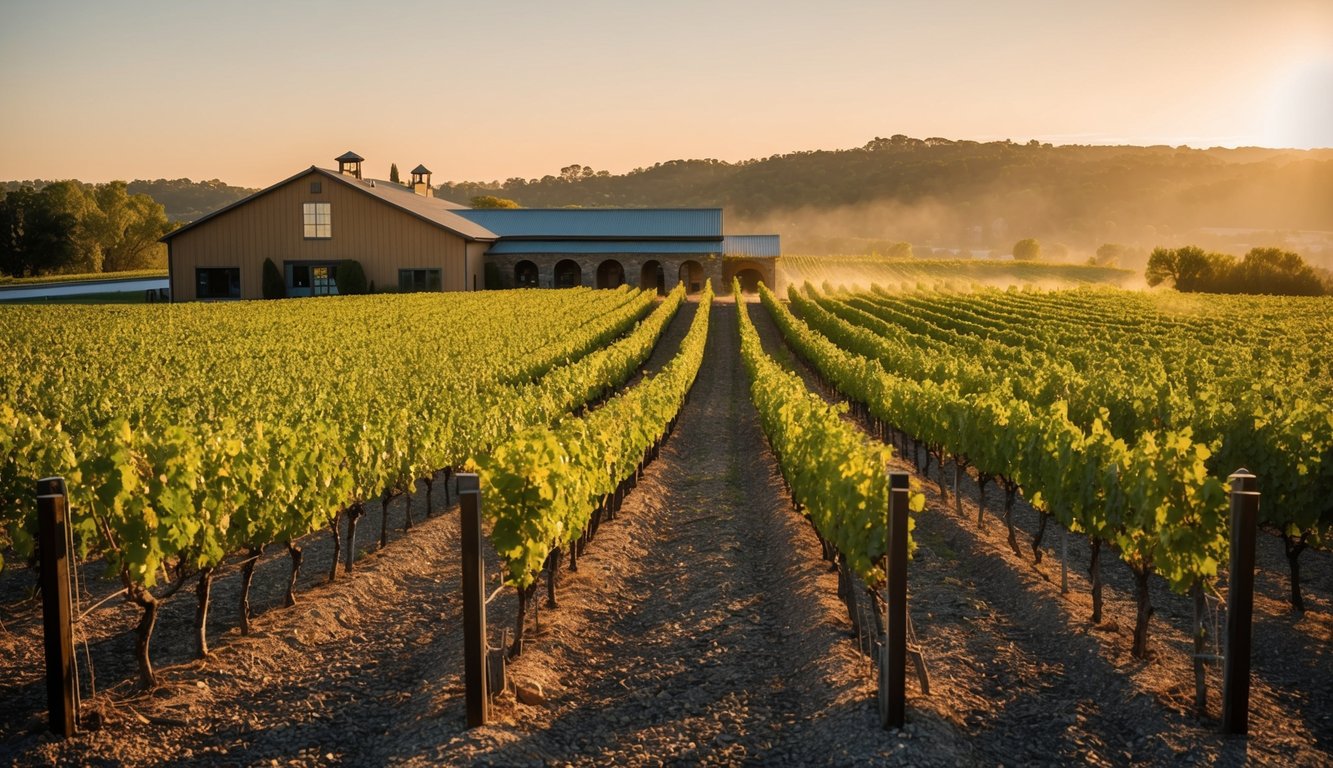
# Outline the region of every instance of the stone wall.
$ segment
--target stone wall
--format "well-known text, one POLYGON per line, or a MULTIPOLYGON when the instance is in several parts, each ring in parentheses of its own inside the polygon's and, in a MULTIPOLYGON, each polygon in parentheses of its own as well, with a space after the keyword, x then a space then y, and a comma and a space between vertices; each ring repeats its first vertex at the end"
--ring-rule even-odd
POLYGON ((731 276, 738 270, 748 268, 759 271, 768 285, 775 287, 775 258, 753 258, 737 259, 723 258, 710 254, 613 253, 609 254, 489 254, 485 257, 488 276, 488 287, 517 287, 517 267, 522 261, 536 265, 537 287, 551 288, 556 286, 557 266, 571 260, 578 268, 580 285, 588 287, 614 287, 614 264, 618 264, 623 272, 623 282, 633 287, 644 287, 653 285, 655 275, 651 265, 660 265, 663 283, 659 288, 664 291, 669 290, 684 278, 701 289, 704 281, 711 279, 716 293, 729 293, 731 276), (599 285, 599 270, 605 264, 607 268, 602 276, 606 278, 599 285))

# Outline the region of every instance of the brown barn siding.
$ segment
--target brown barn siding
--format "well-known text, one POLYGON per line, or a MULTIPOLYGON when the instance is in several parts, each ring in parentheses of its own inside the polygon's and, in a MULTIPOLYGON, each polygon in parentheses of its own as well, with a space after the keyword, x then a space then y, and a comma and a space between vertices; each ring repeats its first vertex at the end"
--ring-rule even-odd
POLYGON ((194 300, 196 267, 240 267, 242 298, 259 298, 262 294, 262 263, 270 257, 281 270, 284 260, 329 260, 354 259, 362 263, 367 277, 380 289, 397 286, 400 268, 441 268, 444 290, 470 290, 471 259, 466 258, 464 239, 420 220, 381 201, 312 172, 175 237, 171 243, 172 295, 177 300, 194 300), (303 236, 302 204, 306 202, 331 202, 332 237, 325 240, 306 240, 303 236), (314 195, 308 190, 311 180, 322 180, 322 192, 314 195))

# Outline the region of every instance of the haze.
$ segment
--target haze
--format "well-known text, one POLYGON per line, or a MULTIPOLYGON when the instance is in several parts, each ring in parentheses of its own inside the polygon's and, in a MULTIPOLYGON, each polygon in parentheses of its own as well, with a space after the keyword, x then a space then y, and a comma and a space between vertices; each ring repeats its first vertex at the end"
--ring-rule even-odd
POLYGON ((218 178, 237 185, 262 186, 351 148, 366 157, 371 175, 386 176, 391 160, 405 170, 422 161, 436 171, 436 181, 541 177, 574 162, 617 173, 669 159, 709 157, 732 161, 804 149, 857 147, 878 134, 1061 143, 1333 147, 1333 4, 1323 0, 1077 3, 1059 2, 863 2, 795 4, 767 2, 362 3, 348 2, 76 2, 5 0, 0 10, 0 179, 218 178))

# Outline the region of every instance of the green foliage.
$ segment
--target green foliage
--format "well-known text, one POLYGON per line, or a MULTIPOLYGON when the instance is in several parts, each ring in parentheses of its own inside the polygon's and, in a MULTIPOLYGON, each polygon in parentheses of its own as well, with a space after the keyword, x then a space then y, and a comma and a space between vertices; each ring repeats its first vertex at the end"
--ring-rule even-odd
POLYGON ((1272 247, 1252 248, 1240 262, 1225 254, 1207 253, 1194 245, 1176 249, 1156 248, 1150 257, 1144 276, 1151 287, 1170 280, 1175 289, 1186 292, 1265 294, 1270 295, 1315 296, 1331 292, 1325 280, 1297 254, 1272 247))
MULTIPOLYGON (((580 417, 567 418, 551 426, 539 426, 509 437, 487 455, 477 457, 472 463, 481 476, 484 511, 492 522, 491 542, 507 564, 507 582, 521 589, 533 583, 552 548, 570 544, 582 535, 596 506, 639 466, 652 444, 662 437, 679 410, 701 364, 707 336, 712 293, 711 283, 706 284, 696 315, 676 356, 662 369, 580 417)), ((546 376, 541 385, 579 392, 579 400, 588 401, 607 393, 611 385, 625 381, 649 354, 684 298, 684 286, 677 286, 654 314, 627 338, 588 357, 587 365, 569 366, 546 376)))
POLYGON ((265 258, 262 267, 262 294, 264 299, 277 299, 286 297, 286 285, 283 275, 271 258, 265 258))
POLYGON ((1026 238, 1016 242, 1012 249, 1012 255, 1015 260, 1026 261, 1034 261, 1041 258, 1041 247, 1038 241, 1033 238, 1026 238))
POLYGON ((39 192, 28 186, 6 193, 0 201, 0 273, 17 277, 64 272, 119 272, 163 265, 166 249, 157 241, 171 229, 161 206, 145 195, 128 193, 126 183, 117 181, 93 186, 67 181, 45 185, 39 192))
POLYGON ((359 261, 349 259, 341 262, 337 265, 335 272, 335 282, 340 295, 362 295, 370 292, 365 273, 359 261))
MULTIPOLYGON (((243 314, 210 304, 181 306, 166 326, 151 307, 6 307, 0 314, 0 379, 7 391, 0 403, 0 551, 11 546, 23 557, 31 551, 34 522, 33 485, 38 477, 61 475, 68 481, 76 540, 81 553, 101 558, 132 583, 150 588, 167 572, 182 573, 219 563, 230 552, 295 538, 326 524, 334 510, 449 466, 456 467, 520 432, 576 409, 637 369, 670 316, 645 319, 633 342, 598 349, 633 328, 654 305, 655 296, 638 291, 565 291, 350 298, 337 301, 281 302, 249 306, 243 314), (204 344, 169 358, 144 358, 133 350, 164 345, 177 336, 223 335, 233 341, 225 350, 204 344), (399 376, 383 377, 382 355, 394 348, 399 376)), ((659 305, 662 313, 674 312, 678 302, 659 305)))
POLYGON ((1214 578, 1227 553, 1226 475, 1242 465, 1259 474, 1264 499, 1261 522, 1307 541, 1324 541, 1333 525, 1333 378, 1326 367, 1328 339, 1333 338, 1333 306, 1328 299, 1214 297, 1190 299, 1168 295, 1086 290, 1051 293, 980 291, 966 294, 874 292, 831 296, 792 287, 788 295, 799 320, 767 294, 765 302, 788 341, 847 397, 865 403, 871 414, 985 473, 1017 483, 1029 500, 1067 526, 1111 543, 1136 570, 1159 572, 1176 591, 1214 578))
POLYGON ((389 181, 393 183, 401 183, 398 167, 397 167, 396 163, 391 163, 391 166, 389 176, 389 181))
POLYGON ((470 198, 469 204, 472 209, 515 209, 521 207, 515 201, 490 195, 481 195, 470 198))
MULTIPOLYGON (((833 544, 851 570, 873 585, 885 577, 881 564, 886 554, 886 529, 889 495, 887 471, 892 452, 888 446, 868 439, 858 428, 842 420, 846 405, 833 406, 805 388, 801 379, 769 358, 749 317, 747 303, 738 302, 742 358, 751 379, 751 395, 766 435, 794 497, 824 539, 833 544)), ((761 283, 759 288, 766 305, 775 303, 771 292, 761 283)), ((918 493, 912 502, 914 511, 922 510, 925 498, 918 493)), ((733 281, 733 294, 740 294, 739 282, 733 281)), ((908 530, 916 525, 911 519, 908 530)))

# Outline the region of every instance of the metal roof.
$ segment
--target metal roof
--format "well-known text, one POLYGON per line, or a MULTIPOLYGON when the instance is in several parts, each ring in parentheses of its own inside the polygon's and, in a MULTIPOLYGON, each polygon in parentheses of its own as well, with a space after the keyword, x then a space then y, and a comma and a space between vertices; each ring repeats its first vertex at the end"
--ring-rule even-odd
POLYGON ((412 190, 400 184, 372 179, 363 180, 331 170, 311 167, 260 191, 210 213, 165 235, 159 242, 167 242, 179 235, 236 208, 310 174, 318 174, 369 194, 411 215, 459 235, 469 240, 494 241, 497 235, 484 227, 457 214, 463 209, 457 204, 442 199, 415 194, 412 190))
POLYGON ((506 255, 529 254, 535 255, 560 254, 701 254, 723 254, 723 243, 721 239, 701 240, 653 240, 649 239, 627 240, 546 240, 506 239, 494 243, 487 253, 491 255, 506 255))
POLYGON ((432 172, 423 165, 425 164, 420 164, 409 173, 414 174, 431 174, 432 172))
POLYGON ((323 169, 317 169, 349 185, 362 190, 392 205, 471 240, 494 240, 497 235, 485 227, 459 215, 467 210, 449 201, 417 194, 409 188, 393 182, 372 180, 360 180, 350 176, 323 169))
POLYGON ((342 162, 363 162, 365 159, 350 150, 335 159, 335 161, 342 162))
POLYGON ((695 239, 720 240, 723 236, 723 216, 720 208, 694 209, 469 209, 456 212, 502 238, 528 238, 544 240, 571 238, 582 240, 634 240, 695 239))
POLYGON ((780 235, 738 235, 724 237, 723 251, 728 256, 771 257, 781 256, 780 235))

